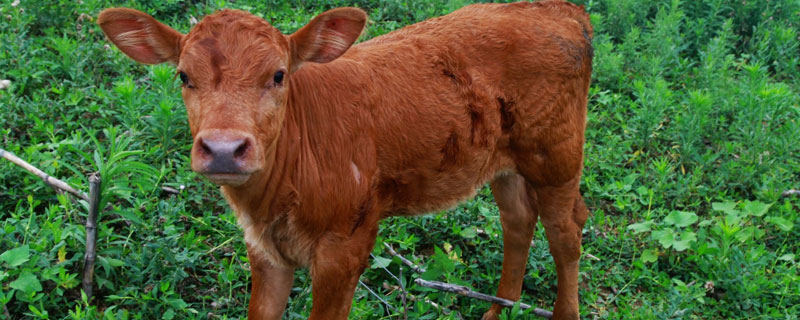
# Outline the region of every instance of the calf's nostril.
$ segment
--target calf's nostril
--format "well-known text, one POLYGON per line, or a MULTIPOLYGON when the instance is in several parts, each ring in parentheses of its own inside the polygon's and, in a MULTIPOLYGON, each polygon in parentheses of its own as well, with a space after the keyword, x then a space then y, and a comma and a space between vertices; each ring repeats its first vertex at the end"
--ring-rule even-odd
POLYGON ((208 155, 213 155, 214 154, 211 148, 207 145, 203 139, 200 139, 199 143, 201 148, 202 152, 208 155))
POLYGON ((241 144, 238 146, 234 152, 234 158, 242 158, 245 154, 246 153, 249 146, 247 140, 242 140, 241 144))

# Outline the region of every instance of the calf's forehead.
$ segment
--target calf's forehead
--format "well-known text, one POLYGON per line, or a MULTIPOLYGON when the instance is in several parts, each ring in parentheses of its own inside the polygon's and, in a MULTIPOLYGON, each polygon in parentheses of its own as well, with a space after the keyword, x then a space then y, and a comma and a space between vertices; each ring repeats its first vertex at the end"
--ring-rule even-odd
POLYGON ((263 19, 249 13, 238 10, 224 10, 208 16, 192 28, 185 40, 180 65, 196 63, 217 65, 225 63, 229 69, 252 69, 252 63, 271 65, 287 63, 289 46, 287 38, 279 31, 263 19))

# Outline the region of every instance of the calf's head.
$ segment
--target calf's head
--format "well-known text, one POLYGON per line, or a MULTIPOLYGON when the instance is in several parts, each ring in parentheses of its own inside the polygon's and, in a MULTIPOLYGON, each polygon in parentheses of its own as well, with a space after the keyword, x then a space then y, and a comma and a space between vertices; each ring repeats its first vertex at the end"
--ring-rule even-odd
POLYGON ((263 171, 269 162, 282 127, 293 73, 305 63, 324 63, 334 60, 345 52, 363 31, 367 15, 357 8, 339 8, 322 13, 292 35, 285 35, 262 19, 243 11, 225 10, 206 17, 185 35, 161 23, 143 12, 124 8, 113 8, 102 11, 97 22, 110 40, 124 53, 134 60, 146 64, 172 63, 177 66, 176 75, 182 82, 182 95, 186 106, 191 132, 194 140, 191 155, 191 169, 204 175, 216 184, 238 186, 244 184, 263 171))

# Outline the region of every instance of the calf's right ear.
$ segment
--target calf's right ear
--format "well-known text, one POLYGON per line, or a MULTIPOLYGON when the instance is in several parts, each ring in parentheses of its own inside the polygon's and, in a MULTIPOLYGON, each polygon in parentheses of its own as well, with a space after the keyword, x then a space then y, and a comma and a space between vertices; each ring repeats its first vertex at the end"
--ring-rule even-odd
POLYGON ((146 64, 157 64, 165 62, 178 63, 181 51, 183 34, 159 22, 149 15, 137 10, 125 8, 111 8, 102 11, 99 15, 97 22, 107 36, 121 51, 134 60, 146 64))

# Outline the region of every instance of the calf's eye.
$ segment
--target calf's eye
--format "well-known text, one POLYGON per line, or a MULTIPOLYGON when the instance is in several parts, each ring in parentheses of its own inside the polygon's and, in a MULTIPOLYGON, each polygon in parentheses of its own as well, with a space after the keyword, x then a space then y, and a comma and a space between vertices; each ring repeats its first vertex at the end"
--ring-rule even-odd
POLYGON ((282 71, 277 71, 274 75, 273 79, 275 84, 281 84, 284 78, 284 72, 282 71))
POLYGON ((187 76, 185 72, 182 71, 178 73, 178 77, 182 78, 181 79, 181 82, 183 82, 183 85, 189 88, 193 87, 190 85, 189 84, 189 76, 187 76))

